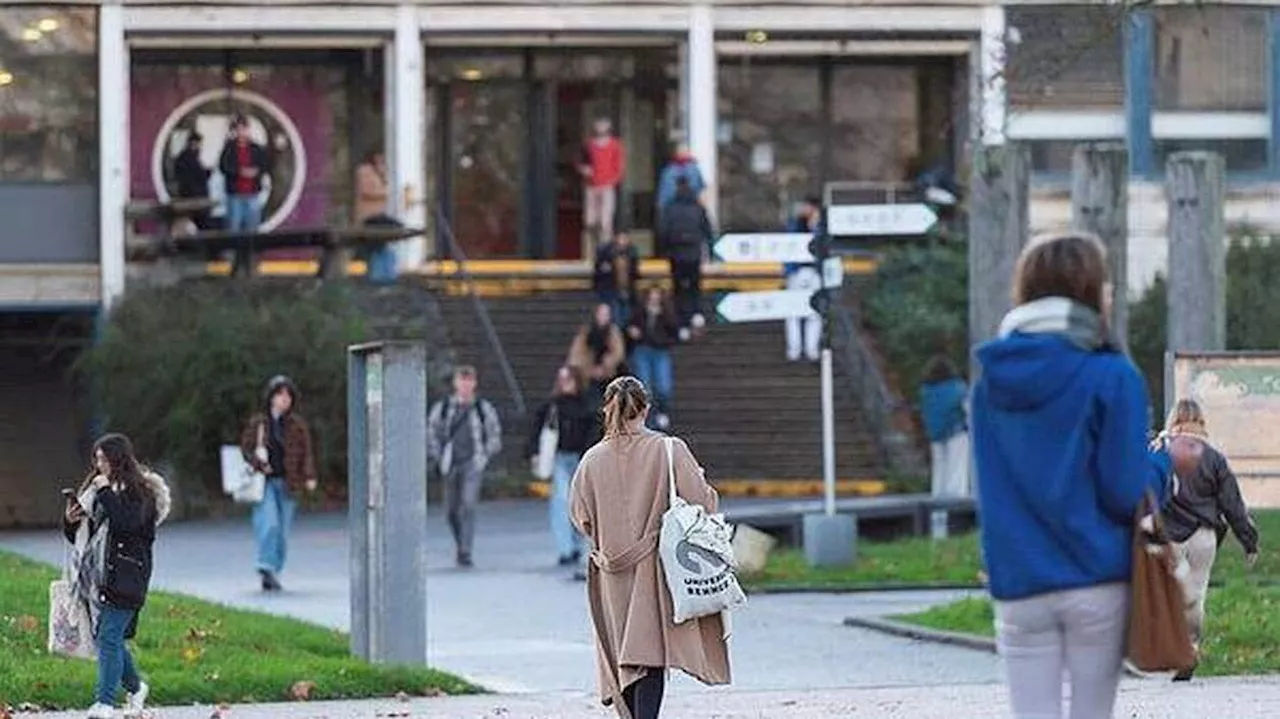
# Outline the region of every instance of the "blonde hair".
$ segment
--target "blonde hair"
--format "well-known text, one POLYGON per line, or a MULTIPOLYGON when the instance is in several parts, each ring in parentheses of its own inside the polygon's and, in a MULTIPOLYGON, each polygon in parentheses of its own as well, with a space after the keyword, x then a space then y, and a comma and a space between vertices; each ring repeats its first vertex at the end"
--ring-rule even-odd
POLYGON ((1179 399, 1169 413, 1166 420, 1164 431, 1170 436, 1187 435, 1198 437, 1203 439, 1208 437, 1206 420, 1202 408, 1199 403, 1192 399, 1179 399))
POLYGON ((633 376, 624 376, 611 381, 605 390, 602 411, 604 437, 608 440, 628 433, 631 423, 642 417, 649 406, 649 396, 642 383, 633 376))

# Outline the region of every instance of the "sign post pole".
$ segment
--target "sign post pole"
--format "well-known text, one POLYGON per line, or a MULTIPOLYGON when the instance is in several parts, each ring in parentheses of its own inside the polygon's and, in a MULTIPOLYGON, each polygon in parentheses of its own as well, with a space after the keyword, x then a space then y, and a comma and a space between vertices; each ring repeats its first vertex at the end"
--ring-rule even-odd
POLYGON ((421 342, 381 342, 348 348, 349 520, 351 583, 351 652, 369 662, 425 666, 426 662, 426 496, 424 478, 426 474, 426 349, 421 342))

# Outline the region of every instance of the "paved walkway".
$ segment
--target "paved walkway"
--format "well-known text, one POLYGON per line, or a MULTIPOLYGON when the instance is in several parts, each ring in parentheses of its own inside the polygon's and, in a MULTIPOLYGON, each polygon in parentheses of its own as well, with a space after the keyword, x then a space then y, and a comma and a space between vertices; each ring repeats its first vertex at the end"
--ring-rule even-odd
MULTIPOLYGON (((452 568, 452 545, 440 516, 432 514, 428 566, 429 662, 500 693, 587 693, 595 690, 594 652, 582 585, 552 566, 554 554, 542 502, 495 502, 482 506, 475 570, 463 572, 452 568)), ((932 592, 900 594, 759 596, 735 618, 732 656, 736 690, 756 691, 998 682, 997 660, 992 656, 961 649, 922 644, 840 626, 845 616, 909 613, 957 594, 932 592)), ((340 629, 349 627, 347 540, 344 515, 301 516, 295 531, 283 594, 268 597, 257 590, 252 564, 252 542, 247 520, 176 524, 163 528, 157 548, 155 585, 227 604, 292 616, 340 629)), ((62 558, 61 536, 55 532, 0 534, 0 546, 55 563, 62 558)), ((679 693, 699 686, 682 679, 673 684, 679 693)))
MULTIPOLYGON (((774 692, 673 692, 663 712, 671 717, 730 719, 786 719, 844 717, 856 719, 1004 719, 1008 716, 1003 689, 998 685, 967 685, 934 686, 927 691, 903 687, 774 692)), ((302 704, 232 707, 220 716, 226 719, 384 719, 394 717, 417 719, 605 719, 610 716, 586 696, 562 695, 505 695, 425 700, 302 704)), ((1148 719, 1201 719, 1209 717, 1228 719, 1269 719, 1280 715, 1280 679, 1210 680, 1175 686, 1163 681, 1134 681, 1123 684, 1115 716, 1148 719)), ((214 713, 208 706, 157 711, 155 719, 209 719, 214 713)), ((39 715, 40 719, 81 719, 82 713, 39 715)))

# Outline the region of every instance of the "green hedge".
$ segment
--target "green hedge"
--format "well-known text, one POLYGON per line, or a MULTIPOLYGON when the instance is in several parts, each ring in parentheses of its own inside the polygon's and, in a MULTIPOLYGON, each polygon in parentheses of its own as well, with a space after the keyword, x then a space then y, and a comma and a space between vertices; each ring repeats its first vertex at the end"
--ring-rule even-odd
POLYGON ((886 358, 893 380, 904 397, 914 398, 926 363, 934 354, 945 353, 964 374, 968 365, 968 330, 967 245, 963 240, 953 240, 922 246, 895 247, 884 253, 864 300, 865 319, 886 358))
MULTIPOLYGON (((1227 320, 1226 347, 1231 350, 1280 350, 1280 245, 1269 238, 1253 236, 1241 236, 1234 239, 1228 250, 1226 262, 1226 300, 1227 320)), ((1130 327, 1130 347, 1134 360, 1147 378, 1156 414, 1161 414, 1163 406, 1163 366, 1167 335, 1167 283, 1163 277, 1158 277, 1141 298, 1131 306, 1130 327)))
MULTIPOLYGON (((344 496, 346 467, 346 347, 386 333, 387 317, 373 317, 362 305, 387 305, 386 299, 369 294, 375 291, 341 283, 223 282, 193 282, 173 287, 132 290, 113 311, 99 342, 82 356, 76 368, 90 386, 93 403, 107 430, 125 432, 134 439, 141 458, 168 467, 189 510, 221 495, 217 450, 221 444, 236 442, 247 417, 261 407, 264 381, 276 374, 288 374, 301 390, 299 408, 311 426, 319 473, 329 496, 344 496)), ((411 292, 399 303, 405 316, 390 319, 401 337, 428 337, 411 292)), ((448 359, 432 352, 438 363, 448 359)))

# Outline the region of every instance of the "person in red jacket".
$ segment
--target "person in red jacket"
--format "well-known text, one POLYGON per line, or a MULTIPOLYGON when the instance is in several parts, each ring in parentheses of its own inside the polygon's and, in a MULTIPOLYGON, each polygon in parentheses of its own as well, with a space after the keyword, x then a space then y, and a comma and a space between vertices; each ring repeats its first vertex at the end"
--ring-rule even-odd
POLYGON ((625 152, 621 141, 613 134, 610 120, 601 117, 594 122, 594 135, 585 143, 584 162, 578 167, 585 181, 583 225, 588 229, 598 231, 596 245, 613 237, 617 200, 617 189, 623 177, 625 165, 625 152))

